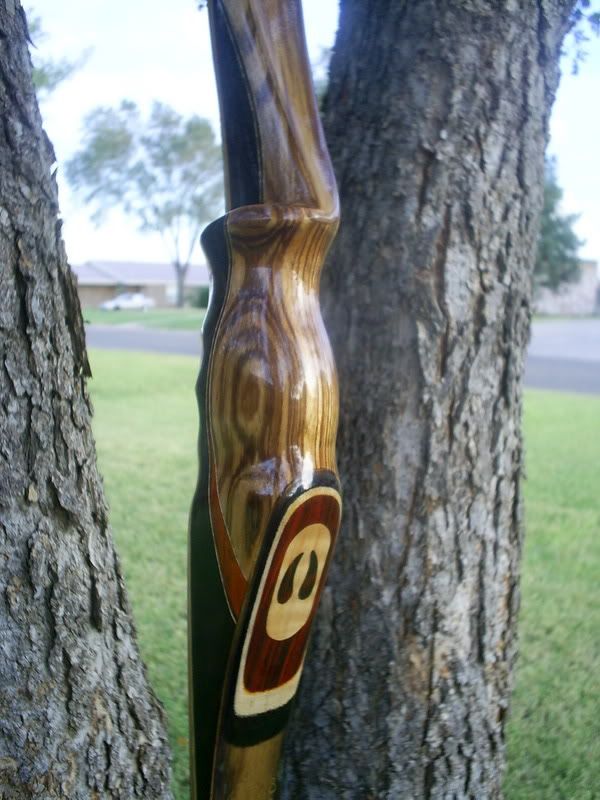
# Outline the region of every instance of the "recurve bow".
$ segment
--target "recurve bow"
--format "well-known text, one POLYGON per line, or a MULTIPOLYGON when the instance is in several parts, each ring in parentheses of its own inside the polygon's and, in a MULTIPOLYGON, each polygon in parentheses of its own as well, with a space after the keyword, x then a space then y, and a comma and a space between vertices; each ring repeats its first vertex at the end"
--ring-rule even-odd
POLYGON ((338 417, 338 391, 334 362, 319 308, 319 282, 323 262, 338 227, 338 195, 315 100, 306 48, 300 0, 208 0, 211 33, 220 102, 228 213, 208 226, 201 239, 213 274, 211 297, 203 329, 204 354, 197 386, 201 423, 199 442, 200 471, 190 521, 189 608, 192 796, 197 800, 266 800, 276 795, 278 765, 284 731, 302 670, 309 635, 340 524, 341 500, 334 452, 338 417))

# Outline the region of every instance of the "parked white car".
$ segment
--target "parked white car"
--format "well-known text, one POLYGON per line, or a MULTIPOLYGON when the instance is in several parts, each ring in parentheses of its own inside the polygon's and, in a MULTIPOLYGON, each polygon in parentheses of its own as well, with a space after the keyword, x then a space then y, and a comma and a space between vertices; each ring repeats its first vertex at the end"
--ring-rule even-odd
POLYGON ((155 306, 155 301, 142 293, 122 293, 115 297, 100 304, 99 308, 103 310, 141 310, 145 311, 155 306))

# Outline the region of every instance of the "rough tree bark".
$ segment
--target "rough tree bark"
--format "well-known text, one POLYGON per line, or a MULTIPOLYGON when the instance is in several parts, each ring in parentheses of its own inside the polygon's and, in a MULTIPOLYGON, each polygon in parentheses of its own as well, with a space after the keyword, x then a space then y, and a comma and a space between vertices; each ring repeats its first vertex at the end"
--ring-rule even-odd
POLYGON ((80 306, 61 238, 52 148, 43 132, 32 84, 25 18, 19 4, 11 0, 0 0, 0 487, 0 797, 10 800, 30 798, 85 800, 92 798, 169 798, 169 759, 162 710, 148 685, 109 528, 107 511, 90 426, 91 407, 84 380, 88 371, 80 306))
POLYGON ((531 275, 542 200, 543 158, 549 113, 558 81, 559 50, 574 3, 551 0, 457 0, 435 1, 342 0, 340 28, 333 56, 325 112, 326 130, 341 193, 342 228, 324 276, 324 305, 340 374, 342 413, 338 449, 345 501, 343 526, 306 669, 294 730, 289 733, 284 797, 299 800, 487 799, 501 797, 505 725, 515 657, 522 523, 521 379, 530 321, 531 275))

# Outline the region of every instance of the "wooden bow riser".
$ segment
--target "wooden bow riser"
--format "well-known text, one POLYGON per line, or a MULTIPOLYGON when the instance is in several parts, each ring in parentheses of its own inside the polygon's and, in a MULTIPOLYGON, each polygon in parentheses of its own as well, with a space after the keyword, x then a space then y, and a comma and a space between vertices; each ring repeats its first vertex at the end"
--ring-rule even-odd
POLYGON ((210 6, 213 42, 221 95, 229 212, 206 229, 202 242, 214 276, 211 298, 204 326, 204 357, 197 388, 201 418, 200 477, 192 509, 190 544, 190 681, 192 712, 192 795, 200 800, 255 800, 274 797, 282 739, 303 666, 310 632, 339 529, 341 506, 335 456, 339 396, 334 363, 319 307, 319 279, 325 256, 337 229, 337 196, 310 83, 299 5, 289 0, 265 3, 216 0, 210 6), (231 125, 233 103, 238 127, 231 125), (285 35, 285 52, 276 37, 285 35))

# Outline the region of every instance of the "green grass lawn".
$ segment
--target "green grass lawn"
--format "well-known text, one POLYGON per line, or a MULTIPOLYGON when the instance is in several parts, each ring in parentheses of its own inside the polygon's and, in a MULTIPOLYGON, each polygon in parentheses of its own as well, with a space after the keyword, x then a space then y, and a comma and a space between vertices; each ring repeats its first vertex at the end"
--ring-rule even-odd
POLYGON ((112 525, 132 604, 142 649, 152 684, 167 709, 174 760, 174 787, 177 800, 188 798, 187 765, 187 724, 186 551, 188 512, 196 480, 196 444, 198 424, 194 391, 197 369, 197 358, 93 351, 90 356, 94 376, 90 385, 95 412, 94 428, 101 469, 111 510, 112 525))
MULTIPOLYGON (((508 734, 509 767, 506 782, 506 800, 590 800, 600 798, 600 399, 529 390, 526 397, 527 483, 527 533, 522 582, 521 651, 508 734)), ((111 509, 112 522, 129 589, 144 656, 154 688, 167 709, 173 751, 176 800, 187 800, 186 577, 187 514, 196 478, 197 414, 193 392, 198 366, 195 358, 92 351, 94 423, 100 461, 111 509)))
POLYGON ((597 800, 600 796, 600 398, 530 391, 526 395, 525 429, 527 450, 526 514, 527 528, 522 581, 522 606, 520 622, 520 657, 508 736, 508 772, 505 785, 507 800, 597 800))
POLYGON ((165 308, 151 309, 147 311, 135 310, 106 311, 96 308, 83 308, 83 317, 86 324, 119 325, 125 324, 129 325, 133 324, 148 328, 183 330, 181 329, 199 330, 206 310, 190 307, 179 308, 165 308))

